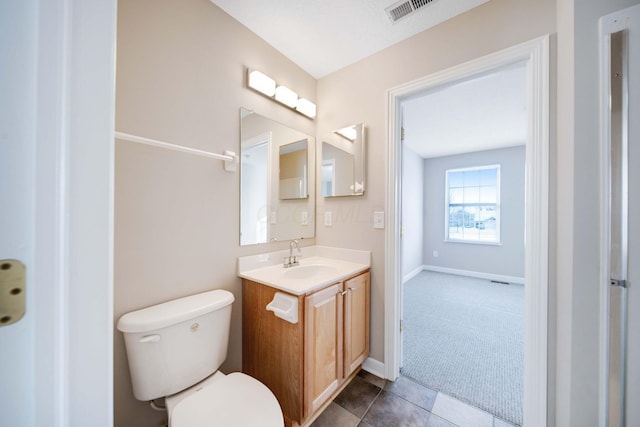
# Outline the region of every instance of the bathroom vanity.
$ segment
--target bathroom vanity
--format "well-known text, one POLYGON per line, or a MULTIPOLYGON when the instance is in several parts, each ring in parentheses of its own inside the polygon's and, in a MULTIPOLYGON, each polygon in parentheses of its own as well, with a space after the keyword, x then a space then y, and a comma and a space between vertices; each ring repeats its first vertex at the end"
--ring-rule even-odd
MULTIPOLYGON (((305 425, 338 393, 357 372, 369 353, 370 268, 369 253, 364 251, 352 251, 357 257, 345 256, 344 251, 339 258, 330 258, 316 254, 332 248, 310 247, 302 257, 299 265, 285 269, 281 263, 249 270, 239 261, 239 273, 243 280, 243 371, 267 385, 277 397, 285 415, 286 425, 305 425), (266 310, 272 303, 281 304, 283 309, 279 312, 277 307, 266 310)), ((282 260, 281 253, 275 253, 272 258, 282 260)))

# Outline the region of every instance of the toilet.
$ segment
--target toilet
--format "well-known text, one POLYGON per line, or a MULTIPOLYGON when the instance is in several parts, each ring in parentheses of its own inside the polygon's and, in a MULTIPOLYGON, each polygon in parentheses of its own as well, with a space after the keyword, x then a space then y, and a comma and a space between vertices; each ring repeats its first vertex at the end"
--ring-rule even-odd
POLYGON ((214 290, 177 299, 125 314, 118 321, 117 328, 123 333, 134 394, 137 400, 148 401, 164 397, 170 427, 284 427, 282 411, 273 393, 261 382, 243 373, 224 374, 217 370, 227 356, 227 352, 233 295, 226 290, 214 290))

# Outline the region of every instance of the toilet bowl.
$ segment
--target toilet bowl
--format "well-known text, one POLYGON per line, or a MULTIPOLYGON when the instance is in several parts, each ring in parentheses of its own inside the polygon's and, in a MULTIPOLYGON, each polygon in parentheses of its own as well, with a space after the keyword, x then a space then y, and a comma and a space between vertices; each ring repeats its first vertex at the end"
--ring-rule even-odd
POLYGON ((280 427, 284 426, 282 413, 276 398, 265 385, 253 378, 242 373, 233 373, 225 375, 217 371, 215 374, 189 389, 166 398, 170 427, 205 427, 220 426, 265 427, 280 427))
POLYGON ((223 290, 215 290, 170 301, 125 314, 118 320, 117 329, 123 332, 134 394, 138 400, 149 401, 164 397, 167 409, 169 427, 284 427, 282 411, 273 393, 261 382, 243 373, 224 374, 218 370, 227 355, 227 351, 233 294, 223 290))

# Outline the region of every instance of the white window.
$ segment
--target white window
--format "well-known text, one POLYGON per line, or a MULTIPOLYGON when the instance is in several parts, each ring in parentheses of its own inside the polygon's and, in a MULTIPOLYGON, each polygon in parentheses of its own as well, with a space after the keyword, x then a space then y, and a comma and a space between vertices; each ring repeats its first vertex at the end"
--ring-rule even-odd
POLYGON ((489 165, 460 169, 454 169, 446 170, 446 184, 445 240, 452 241, 460 241, 480 243, 500 243, 500 205, 499 201, 500 189, 500 165, 489 165))

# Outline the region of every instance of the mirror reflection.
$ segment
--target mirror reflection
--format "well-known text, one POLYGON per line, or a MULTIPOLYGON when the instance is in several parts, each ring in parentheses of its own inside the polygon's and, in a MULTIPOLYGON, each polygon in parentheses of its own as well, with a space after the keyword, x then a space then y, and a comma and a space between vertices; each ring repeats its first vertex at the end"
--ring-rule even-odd
POLYGON ((321 166, 322 188, 322 197, 351 196, 360 196, 364 194, 365 185, 364 181, 365 167, 365 136, 363 124, 356 124, 335 131, 322 142, 322 162, 321 166))
POLYGON ((308 198, 307 185, 307 153, 308 147, 307 139, 279 146, 279 195, 281 200, 308 198))
POLYGON ((314 175, 308 172, 315 170, 315 139, 310 136, 246 109, 241 108, 240 181, 240 245, 246 245, 301 238, 309 238, 314 236, 314 216, 315 210, 314 175))

